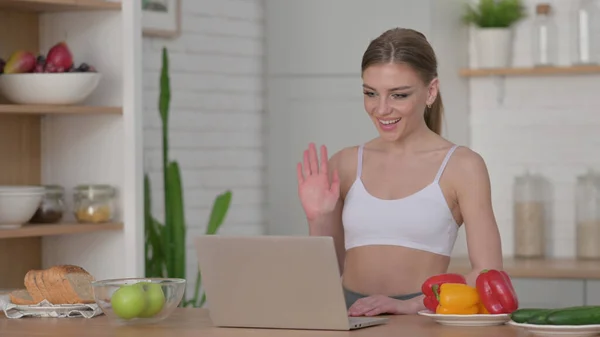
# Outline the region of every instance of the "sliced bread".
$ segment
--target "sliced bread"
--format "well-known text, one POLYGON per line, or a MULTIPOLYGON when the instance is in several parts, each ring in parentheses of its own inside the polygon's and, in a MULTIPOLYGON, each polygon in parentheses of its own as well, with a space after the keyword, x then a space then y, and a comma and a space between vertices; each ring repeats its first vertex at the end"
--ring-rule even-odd
POLYGON ((15 290, 10 293, 9 294, 10 301, 15 304, 20 305, 31 305, 36 304, 29 292, 25 289, 18 289, 20 290, 15 290))
POLYGON ((65 299, 65 303, 71 304, 88 303, 94 303, 93 289, 91 283, 94 279, 94 277, 81 267, 70 265, 64 265, 62 266, 57 266, 53 267, 55 272, 59 274, 62 281, 64 291, 62 295, 65 299))
POLYGON ((36 275, 41 271, 39 270, 31 270, 26 273, 24 281, 24 285, 35 303, 38 303, 44 300, 44 297, 41 292, 37 284, 36 279, 36 275))

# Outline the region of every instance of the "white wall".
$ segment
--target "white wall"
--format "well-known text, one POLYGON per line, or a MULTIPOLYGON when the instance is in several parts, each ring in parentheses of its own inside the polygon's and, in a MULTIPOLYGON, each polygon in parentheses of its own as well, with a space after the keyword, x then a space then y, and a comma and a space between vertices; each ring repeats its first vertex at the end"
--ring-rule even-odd
POLYGON ((262 234, 263 230, 264 153, 263 148, 263 88, 262 84, 263 40, 263 6, 261 0, 182 0, 182 35, 177 39, 144 38, 143 62, 145 143, 145 169, 151 176, 153 199, 153 211, 162 221, 163 217, 162 151, 160 120, 157 107, 159 75, 161 64, 161 47, 167 46, 170 56, 172 96, 170 126, 171 158, 180 161, 185 197, 185 212, 188 229, 188 255, 187 272, 189 280, 195 280, 197 264, 192 242, 193 237, 204 232, 214 197, 227 189, 233 190, 232 207, 220 233, 262 234))
MULTIPOLYGON (((528 77, 507 77, 505 81, 505 102, 501 105, 496 102, 497 89, 493 78, 475 78, 470 81, 471 129, 472 147, 484 157, 489 167, 492 186, 493 203, 501 231, 504 255, 513 255, 512 185, 515 175, 521 175, 528 169, 536 169, 550 180, 553 188, 553 210, 551 222, 548 227, 551 232, 549 244, 550 252, 553 256, 569 257, 574 255, 575 241, 574 214, 574 185, 576 177, 589 168, 600 168, 600 157, 598 153, 600 121, 600 98, 598 94, 600 75, 575 75, 571 76, 528 77)), ((560 63, 567 66, 570 62, 569 27, 568 11, 574 2, 570 0, 555 0, 560 41, 560 63)), ((517 25, 514 60, 514 66, 531 66, 531 20, 526 20, 517 25)), ((535 1, 528 0, 529 12, 533 18, 535 1)))

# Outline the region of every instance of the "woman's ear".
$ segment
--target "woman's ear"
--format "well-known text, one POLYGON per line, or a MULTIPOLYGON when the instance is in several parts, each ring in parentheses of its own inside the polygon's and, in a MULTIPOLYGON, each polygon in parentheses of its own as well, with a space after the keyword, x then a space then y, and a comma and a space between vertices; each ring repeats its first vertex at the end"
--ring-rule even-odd
POLYGON ((428 89, 427 99, 426 103, 428 106, 432 105, 435 101, 438 95, 439 91, 439 80, 436 76, 429 84, 428 89))

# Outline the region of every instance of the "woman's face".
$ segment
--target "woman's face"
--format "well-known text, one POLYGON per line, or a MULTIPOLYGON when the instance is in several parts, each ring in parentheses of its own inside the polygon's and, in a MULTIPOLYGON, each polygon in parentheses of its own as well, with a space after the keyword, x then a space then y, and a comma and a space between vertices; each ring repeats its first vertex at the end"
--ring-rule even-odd
POLYGON ((389 141, 397 140, 421 127, 426 127, 424 119, 424 111, 426 106, 434 102, 437 91, 437 78, 430 83, 424 83, 415 71, 411 69, 408 65, 388 63, 389 64, 374 65, 367 68, 363 73, 363 81, 364 103, 365 109, 371 118, 382 138, 389 141))

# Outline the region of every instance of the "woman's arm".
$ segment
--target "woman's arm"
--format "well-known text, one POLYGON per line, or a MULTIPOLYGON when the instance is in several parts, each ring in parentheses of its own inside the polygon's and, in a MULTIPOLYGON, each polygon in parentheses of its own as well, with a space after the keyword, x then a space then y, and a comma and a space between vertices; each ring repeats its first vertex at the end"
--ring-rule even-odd
POLYGON ((341 198, 337 204, 334 211, 329 215, 312 221, 308 221, 309 225, 309 236, 330 236, 333 238, 339 267, 340 275, 343 273, 345 257, 344 234, 341 217, 342 203, 341 198))
MULTIPOLYGON (((330 236, 333 238, 339 266, 340 275, 343 274, 345 257, 344 233, 342 221, 343 197, 340 191, 340 196, 334 210, 329 214, 320 218, 308 221, 310 236, 330 236)), ((340 163, 340 159, 343 150, 333 155, 328 161, 328 167, 329 181, 332 181, 333 177, 333 173, 336 169, 338 170, 341 182, 345 182, 343 178, 344 174, 342 171, 340 163)))
POLYGON ((485 269, 494 269, 503 270, 501 240, 492 206, 490 180, 486 165, 482 157, 477 153, 471 150, 462 148, 458 164, 459 171, 456 190, 458 202, 462 215, 466 233, 468 252, 473 271, 466 275, 468 285, 474 285, 478 274, 485 269))

